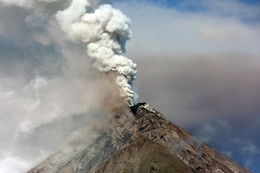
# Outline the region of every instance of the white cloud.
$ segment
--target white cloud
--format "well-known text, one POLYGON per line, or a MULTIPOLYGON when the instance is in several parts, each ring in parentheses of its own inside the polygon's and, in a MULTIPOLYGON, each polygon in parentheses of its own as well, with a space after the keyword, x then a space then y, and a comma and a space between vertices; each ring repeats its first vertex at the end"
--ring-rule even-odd
POLYGON ((57 1, 61 1, 59 0, 0 0, 0 4, 1 3, 4 5, 11 6, 15 6, 27 8, 32 8, 33 4, 38 1, 39 2, 44 2, 48 3, 57 1))
POLYGON ((24 7, 28 8, 32 6, 33 1, 31 0, 0 0, 0 3, 3 3, 3 5, 11 6, 12 5, 17 6, 24 7))
POLYGON ((222 153, 228 156, 228 157, 232 157, 233 151, 222 151, 222 153))
MULTIPOLYGON (((135 1, 129 3, 121 2, 116 4, 119 8, 129 16, 133 22, 132 26, 133 34, 133 38, 128 46, 128 52, 133 52, 140 53, 144 55, 170 55, 174 56, 183 55, 197 55, 215 53, 221 53, 234 52, 247 53, 256 55, 260 55, 259 39, 260 41, 260 23, 256 21, 254 24, 249 24, 240 17, 243 16, 248 16, 249 19, 257 10, 251 10, 252 6, 242 4, 235 1, 232 2, 233 8, 245 9, 242 13, 248 13, 248 15, 244 14, 243 15, 233 12, 232 15, 224 15, 222 11, 222 6, 220 5, 214 10, 219 12, 213 12, 213 9, 209 4, 203 1, 205 4, 206 11, 197 11, 181 10, 174 8, 168 8, 161 6, 155 6, 148 3, 139 3, 135 1)), ((227 8, 223 4, 223 8, 227 8)))
POLYGON ((204 142, 208 143, 212 141, 210 140, 217 138, 215 137, 224 131, 228 134, 230 133, 230 127, 228 122, 223 120, 216 120, 210 123, 206 123, 201 130, 200 129, 197 135, 196 135, 198 139, 199 139, 204 142))
POLYGON ((1 173, 19 173, 27 171, 29 165, 33 164, 31 163, 13 155, 11 154, 13 153, 7 153, 3 156, 5 158, 1 159, 0 157, 0 163, 1 173))
POLYGON ((260 154, 260 151, 259 150, 252 141, 249 141, 245 142, 245 144, 242 149, 242 152, 252 154, 260 154))

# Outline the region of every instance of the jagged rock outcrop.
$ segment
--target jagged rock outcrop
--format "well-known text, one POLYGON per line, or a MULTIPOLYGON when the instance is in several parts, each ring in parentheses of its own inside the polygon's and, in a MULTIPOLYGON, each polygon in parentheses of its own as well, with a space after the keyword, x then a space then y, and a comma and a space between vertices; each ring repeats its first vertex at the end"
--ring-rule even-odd
POLYGON ((117 112, 114 121, 111 121, 111 126, 104 132, 89 146, 85 146, 80 143, 73 143, 59 152, 51 156, 43 162, 28 172, 29 173, 107 173, 167 173, 180 172, 187 173, 191 172, 200 173, 250 173, 250 171, 238 163, 207 145, 197 140, 190 134, 186 131, 178 126, 170 122, 161 114, 147 104, 142 104, 131 110, 136 114, 134 116, 129 113, 129 110, 124 110, 117 112))

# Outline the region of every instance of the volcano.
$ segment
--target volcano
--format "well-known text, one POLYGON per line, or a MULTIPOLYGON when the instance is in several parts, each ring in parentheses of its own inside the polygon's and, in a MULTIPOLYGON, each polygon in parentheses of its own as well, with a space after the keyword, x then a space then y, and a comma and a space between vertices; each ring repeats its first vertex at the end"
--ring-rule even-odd
POLYGON ((44 161, 27 172, 29 173, 175 173, 248 173, 252 172, 230 158, 219 152, 208 145, 201 142, 195 138, 189 133, 180 127, 169 121, 161 114, 149 105, 144 103, 133 106, 131 109, 123 109, 115 112, 115 115, 110 122, 110 126, 101 133, 94 141, 91 145, 84 145, 84 143, 74 142, 52 155, 44 161))

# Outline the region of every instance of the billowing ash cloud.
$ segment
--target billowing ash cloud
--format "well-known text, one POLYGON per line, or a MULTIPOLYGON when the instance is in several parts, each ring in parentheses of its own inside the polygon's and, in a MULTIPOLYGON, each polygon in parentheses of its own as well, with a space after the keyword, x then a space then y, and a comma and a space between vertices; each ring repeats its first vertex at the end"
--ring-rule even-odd
POLYGON ((119 87, 121 96, 129 106, 134 106, 134 93, 132 89, 132 83, 136 76, 136 64, 131 60, 121 55, 125 52, 125 47, 126 41, 130 39, 131 35, 131 32, 129 28, 130 20, 120 11, 109 5, 100 5, 97 9, 93 9, 91 2, 87 0, 73 0, 68 8, 57 13, 56 17, 61 28, 69 36, 67 37, 73 41, 81 41, 87 45, 87 52, 93 62, 95 68, 102 72, 116 72, 116 82, 119 87))
MULTIPOLYGON (((111 67, 102 66, 109 74, 100 74, 89 67, 89 60, 86 55, 84 45, 80 44, 75 44, 66 38, 55 18, 56 12, 69 6, 69 0, 57 0, 53 1, 43 0, 0 0, 0 49, 0 113, 1 117, 0 128, 0 173, 19 173, 24 172, 69 142, 76 136, 86 136, 83 142, 86 146, 92 137, 102 124, 102 128, 106 127, 112 111, 126 106, 122 100, 114 81, 114 75, 118 74, 117 80, 125 84, 130 83, 130 71, 124 65, 133 62, 121 56, 124 51, 125 40, 130 39, 129 21, 120 11, 114 10, 108 6, 104 6, 103 10, 108 9, 111 13, 110 18, 100 18, 107 20, 107 30, 102 32, 106 33, 111 32, 111 41, 115 40, 109 51, 116 55, 104 61, 108 62, 113 61, 111 67), (123 18, 115 18, 115 16, 123 18)), ((86 8, 93 11, 93 7, 83 5, 81 14, 76 16, 71 22, 79 21, 86 8)), ((92 46, 97 44, 95 38, 91 37, 92 46)), ((86 31, 92 31, 94 35, 100 33, 92 29, 86 31)), ((98 42, 104 44, 104 49, 110 42, 98 42)), ((93 59, 94 63, 101 65, 100 61, 93 59)), ((96 1, 91 4, 97 6, 96 1)), ((77 10, 73 14, 79 14, 77 10)), ((81 41, 78 37, 75 41, 81 41)), ((58 14, 63 14, 66 10, 58 14)))

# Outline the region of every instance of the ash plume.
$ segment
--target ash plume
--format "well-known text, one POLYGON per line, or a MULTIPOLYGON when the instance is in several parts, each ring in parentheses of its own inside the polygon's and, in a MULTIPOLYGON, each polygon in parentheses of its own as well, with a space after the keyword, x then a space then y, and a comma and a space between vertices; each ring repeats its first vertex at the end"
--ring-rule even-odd
POLYGON ((122 12, 109 5, 101 5, 96 9, 89 0, 73 0, 68 8, 62 11, 60 11, 56 14, 56 18, 62 30, 67 34, 69 39, 77 42, 79 41, 87 45, 87 53, 93 61, 93 66, 101 72, 116 72, 116 78, 115 80, 119 88, 121 96, 129 106, 134 106, 134 92, 132 89, 132 85, 136 75, 136 65, 134 62, 121 54, 125 52, 125 42, 131 38, 131 32, 129 27, 130 21, 122 12))

